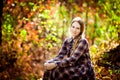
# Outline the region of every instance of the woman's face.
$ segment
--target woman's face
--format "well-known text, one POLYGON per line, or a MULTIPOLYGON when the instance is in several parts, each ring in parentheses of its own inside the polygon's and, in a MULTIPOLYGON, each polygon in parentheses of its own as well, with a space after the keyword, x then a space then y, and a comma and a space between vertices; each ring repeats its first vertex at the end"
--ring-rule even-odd
POLYGON ((78 22, 73 22, 70 28, 70 32, 73 38, 77 36, 77 34, 78 36, 81 31, 80 28, 81 27, 78 22))

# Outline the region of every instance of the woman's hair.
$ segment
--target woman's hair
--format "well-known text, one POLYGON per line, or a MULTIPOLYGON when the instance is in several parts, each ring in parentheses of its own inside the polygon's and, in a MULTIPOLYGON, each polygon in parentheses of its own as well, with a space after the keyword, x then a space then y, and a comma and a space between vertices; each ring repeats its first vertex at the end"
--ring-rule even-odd
POLYGON ((73 46, 71 53, 71 56, 73 54, 79 43, 79 40, 84 37, 84 28, 85 28, 83 20, 79 17, 76 17, 72 20, 71 25, 75 22, 78 22, 80 24, 80 28, 81 32, 80 33, 76 38, 74 43, 73 46))

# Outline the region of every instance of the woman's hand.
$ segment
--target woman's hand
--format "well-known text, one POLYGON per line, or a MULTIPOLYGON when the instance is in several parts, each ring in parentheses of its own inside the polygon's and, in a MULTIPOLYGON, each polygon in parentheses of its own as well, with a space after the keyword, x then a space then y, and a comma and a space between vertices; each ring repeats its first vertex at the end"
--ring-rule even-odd
POLYGON ((51 70, 56 67, 58 66, 54 63, 45 63, 44 65, 45 69, 50 70, 51 70))
POLYGON ((48 60, 44 63, 52 63, 53 61, 53 59, 49 60, 48 60))

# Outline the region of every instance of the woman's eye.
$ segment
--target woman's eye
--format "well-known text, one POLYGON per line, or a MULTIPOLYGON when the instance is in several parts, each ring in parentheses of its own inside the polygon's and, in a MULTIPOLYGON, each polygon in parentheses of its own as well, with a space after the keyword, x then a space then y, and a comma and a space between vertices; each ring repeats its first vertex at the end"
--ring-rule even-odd
POLYGON ((73 25, 72 28, 75 28, 73 25))
POLYGON ((79 30, 81 28, 76 28, 79 30))

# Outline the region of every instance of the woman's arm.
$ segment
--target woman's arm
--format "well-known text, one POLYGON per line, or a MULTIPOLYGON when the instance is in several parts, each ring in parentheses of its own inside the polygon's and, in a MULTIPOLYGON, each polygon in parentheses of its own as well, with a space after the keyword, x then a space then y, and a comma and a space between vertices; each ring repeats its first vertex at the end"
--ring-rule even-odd
POLYGON ((78 46, 71 57, 65 59, 61 61, 57 61, 55 62, 58 66, 62 67, 69 66, 67 65, 72 64, 78 60, 83 53, 87 47, 88 45, 88 41, 87 43, 86 39, 81 39, 78 46))
POLYGON ((67 50, 66 46, 67 44, 67 39, 65 39, 63 43, 62 47, 59 52, 57 56, 56 57, 52 59, 47 61, 48 63, 52 63, 53 62, 62 60, 66 54, 67 50))

